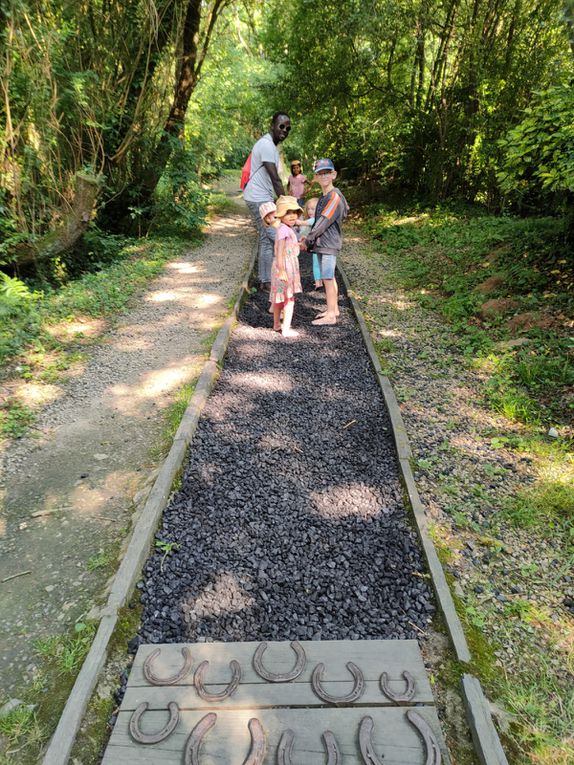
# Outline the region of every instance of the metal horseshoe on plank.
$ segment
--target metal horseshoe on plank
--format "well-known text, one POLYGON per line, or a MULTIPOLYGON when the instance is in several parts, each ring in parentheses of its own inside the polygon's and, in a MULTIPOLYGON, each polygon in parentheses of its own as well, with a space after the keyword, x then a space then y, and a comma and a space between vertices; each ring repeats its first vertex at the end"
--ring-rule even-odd
POLYGON ((440 765, 442 761, 442 757, 436 736, 427 721, 413 709, 409 709, 406 714, 409 722, 417 729, 425 743, 426 755, 425 765, 440 765))
MULTIPOLYGON (((183 758, 183 765, 200 765, 200 753, 204 737, 215 724, 218 716, 214 713, 210 713, 202 718, 193 729, 188 738, 185 748, 183 758)), ((250 718, 248 725, 251 736, 251 748, 248 756, 244 761, 243 765, 263 765, 264 758, 266 753, 266 742, 265 733, 260 721, 256 718, 250 718)))
POLYGON ((182 668, 177 672, 170 676, 162 678, 156 674, 152 667, 155 660, 161 653, 161 649, 157 648, 148 655, 143 664, 142 670, 145 678, 150 684, 158 686, 169 685, 174 685, 185 677, 189 672, 192 666, 193 661, 191 653, 188 647, 184 646, 181 651, 184 661, 182 668))
MULTIPOLYGON (((277 765, 292 765, 292 751, 294 742, 295 734, 291 729, 287 729, 283 733, 280 740, 277 752, 277 765)), ((326 765, 342 765, 342 756, 334 735, 329 729, 322 734, 323 740, 327 757, 326 765)))
POLYGON ((374 722, 371 716, 366 716, 361 719, 359 730, 359 745, 364 765, 383 765, 382 758, 379 758, 375 751, 372 737, 374 726, 374 722))
POLYGON ((427 721, 418 713, 414 709, 410 709, 405 713, 408 720, 417 730, 423 739, 426 750, 426 756, 425 765, 441 765, 442 757, 439 745, 435 735, 427 721))
POLYGON ((413 676, 406 670, 401 674, 406 683, 406 690, 402 693, 393 691, 390 687, 388 673, 384 672, 381 674, 380 683, 382 691, 389 699, 397 703, 404 703, 409 702, 414 698, 415 692, 415 681, 413 676))
POLYGON ((141 730, 140 721, 144 713, 149 709, 149 702, 142 702, 134 711, 131 716, 129 723, 129 732, 132 739, 138 743, 148 745, 159 743, 167 738, 175 729, 179 721, 180 716, 178 704, 172 701, 168 704, 169 718, 167 722, 161 730, 155 733, 145 733, 141 730))
POLYGON ((327 702, 336 705, 354 703, 362 697, 365 689, 365 682, 363 674, 359 667, 352 662, 347 662, 346 667, 353 676, 354 680, 354 685, 352 689, 348 694, 341 696, 335 696, 326 692, 322 686, 325 664, 319 663, 313 671, 311 679, 312 689, 318 697, 327 702))
POLYGON ((301 675, 306 665, 306 655, 304 649, 298 641, 291 641, 290 646, 296 655, 296 661, 292 670, 282 673, 274 673, 268 670, 264 667, 262 662, 263 656, 268 646, 267 642, 260 643, 255 652, 253 659, 253 666, 256 672, 261 678, 274 683, 289 682, 294 680, 301 675))
POLYGON ((203 739, 208 732, 215 724, 217 720, 217 713, 209 713, 199 720, 192 730, 186 742, 183 757, 183 765, 199 765, 199 761, 200 751, 203 743, 203 739))
POLYGON ((198 694, 203 700, 211 702, 220 702, 230 697, 236 690, 241 680, 241 667, 237 661, 233 660, 229 664, 232 674, 232 679, 226 688, 222 691, 218 693, 211 693, 205 688, 204 679, 204 675, 209 666, 209 661, 204 661, 199 664, 194 674, 194 685, 198 694))

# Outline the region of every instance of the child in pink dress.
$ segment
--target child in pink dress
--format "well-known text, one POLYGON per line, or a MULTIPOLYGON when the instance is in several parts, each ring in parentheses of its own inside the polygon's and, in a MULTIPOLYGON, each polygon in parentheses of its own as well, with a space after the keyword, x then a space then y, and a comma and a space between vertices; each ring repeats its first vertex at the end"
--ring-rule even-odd
POLYGON ((288 196, 281 196, 277 199, 275 216, 282 223, 277 230, 271 274, 271 281, 270 302, 273 309, 274 330, 282 333, 283 337, 295 337, 299 334, 291 328, 294 306, 294 297, 296 293, 302 292, 298 262, 299 250, 299 243, 293 228, 297 221, 301 208, 294 197, 288 196), (281 323, 281 312, 283 312, 283 320, 281 323))

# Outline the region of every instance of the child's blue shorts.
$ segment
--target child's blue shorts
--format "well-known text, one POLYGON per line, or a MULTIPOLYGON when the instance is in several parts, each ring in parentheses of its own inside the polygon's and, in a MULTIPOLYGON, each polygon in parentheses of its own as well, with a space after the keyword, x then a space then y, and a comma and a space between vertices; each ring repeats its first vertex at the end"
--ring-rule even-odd
POLYGON ((335 279, 336 261, 336 255, 326 254, 318 254, 319 264, 321 276, 322 279, 335 279))

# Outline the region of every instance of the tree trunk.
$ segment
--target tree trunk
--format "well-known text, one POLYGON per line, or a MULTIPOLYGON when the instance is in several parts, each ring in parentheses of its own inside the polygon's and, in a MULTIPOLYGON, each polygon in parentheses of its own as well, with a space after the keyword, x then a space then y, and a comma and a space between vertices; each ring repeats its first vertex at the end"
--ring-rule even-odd
POLYGON ((182 37, 181 63, 173 100, 160 140, 154 153, 154 162, 149 166, 143 180, 138 204, 142 207, 149 206, 154 192, 172 153, 173 140, 182 137, 186 112, 192 94, 196 87, 217 17, 226 4, 226 0, 215 0, 206 23, 205 36, 200 51, 199 42, 202 0, 189 0, 187 8, 182 37))
POLYGON ((91 176, 86 174, 78 173, 76 177, 76 191, 70 210, 63 216, 63 222, 58 228, 33 242, 19 244, 14 251, 16 265, 24 266, 55 257, 71 249, 78 241, 86 230, 90 222, 95 204, 103 184, 103 176, 91 176))

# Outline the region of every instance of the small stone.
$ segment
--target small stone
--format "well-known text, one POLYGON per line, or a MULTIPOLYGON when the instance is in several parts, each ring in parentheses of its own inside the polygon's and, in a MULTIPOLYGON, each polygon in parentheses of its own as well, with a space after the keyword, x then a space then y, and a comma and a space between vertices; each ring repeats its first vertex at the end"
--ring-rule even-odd
POLYGON ((548 430, 547 435, 551 438, 555 439, 559 438, 559 434, 557 430, 553 427, 552 427, 548 430))

